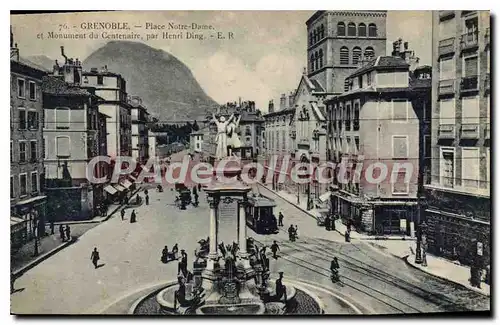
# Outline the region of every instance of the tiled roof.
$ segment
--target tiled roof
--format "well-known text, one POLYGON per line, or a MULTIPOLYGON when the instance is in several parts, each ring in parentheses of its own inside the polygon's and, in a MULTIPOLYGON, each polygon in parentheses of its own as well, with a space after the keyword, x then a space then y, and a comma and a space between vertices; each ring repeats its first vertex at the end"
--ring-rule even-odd
POLYGON ((264 117, 265 118, 271 117, 274 116, 283 115, 292 114, 295 112, 295 108, 289 108, 285 109, 279 110, 269 113, 265 114, 264 117))
POLYGON ((45 76, 42 80, 42 92, 55 95, 78 96, 92 96, 92 94, 87 91, 77 87, 72 87, 62 80, 58 78, 51 76, 45 76))
POLYGON ((380 56, 373 60, 372 60, 349 76, 350 77, 354 77, 360 75, 369 71, 384 68, 406 68, 410 66, 405 60, 400 57, 392 56, 380 56))

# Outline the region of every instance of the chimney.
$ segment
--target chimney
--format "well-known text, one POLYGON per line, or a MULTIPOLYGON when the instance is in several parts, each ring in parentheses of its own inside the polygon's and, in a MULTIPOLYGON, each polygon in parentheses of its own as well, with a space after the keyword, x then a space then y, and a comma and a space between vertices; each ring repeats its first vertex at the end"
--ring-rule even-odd
POLYGON ((280 110, 281 110, 285 109, 286 103, 286 94, 282 94, 280 98, 280 108, 279 106, 280 110))
POLYGON ((294 100, 294 92, 290 92, 290 93, 288 97, 288 108, 294 107, 293 106, 294 100))
POLYGON ((269 113, 273 113, 274 111, 274 105, 273 100, 270 100, 268 106, 268 111, 269 113))
POLYGON ((17 43, 14 43, 14 38, 12 28, 12 26, 11 25, 10 32, 10 56, 11 60, 17 61, 18 63, 19 59, 19 50, 17 46, 17 43))
POLYGON ((59 76, 60 68, 58 62, 58 60, 55 60, 55 64, 53 66, 53 75, 55 76, 59 76))
POLYGON ((67 64, 68 63, 68 59, 64 52, 64 46, 59 47, 61 48, 61 54, 64 58, 65 60, 64 64, 67 64))

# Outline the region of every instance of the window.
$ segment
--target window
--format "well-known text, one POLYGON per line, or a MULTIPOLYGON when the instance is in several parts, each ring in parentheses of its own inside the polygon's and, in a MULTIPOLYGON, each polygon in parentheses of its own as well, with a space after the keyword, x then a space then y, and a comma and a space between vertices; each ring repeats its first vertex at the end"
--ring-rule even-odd
POLYGON ((354 103, 354 112, 353 129, 354 131, 358 131, 359 129, 359 103, 354 103))
POLYGON ((18 97, 21 98, 25 98, 25 80, 20 78, 17 79, 18 93, 18 97))
POLYGON ((320 68, 323 67, 323 52, 321 48, 319 51, 319 66, 320 68))
POLYGON ((38 128, 38 112, 34 111, 28 111, 28 129, 33 130, 39 129, 38 128))
POLYGON ((25 130, 27 127, 26 114, 26 110, 23 108, 19 108, 19 123, 18 128, 21 130, 25 130))
POLYGON ((372 76, 373 72, 369 72, 367 75, 367 84, 369 87, 372 83, 372 76))
POLYGON ((36 140, 32 140, 31 142, 30 140, 30 160, 31 162, 35 162, 37 159, 38 158, 37 153, 37 142, 36 140))
POLYGON ((32 100, 36 100, 36 83, 32 81, 29 81, 29 99, 32 100))
POLYGON ((343 22, 339 22, 337 25, 337 36, 345 36, 346 31, 345 30, 345 24, 343 22))
POLYGON ((487 108, 486 109, 486 122, 489 127, 490 123, 490 97, 488 97, 490 96, 486 97, 487 108))
POLYGON ((309 44, 310 46, 313 45, 313 35, 311 31, 309 34, 309 44))
POLYGON ((27 175, 25 174, 21 174, 19 175, 20 191, 20 196, 26 196, 27 194, 27 175))
POLYGON ((479 115, 480 117, 479 110, 480 112, 479 103, 479 99, 478 95, 473 97, 463 97, 462 100, 462 123, 465 124, 479 124, 479 115))
POLYGON ((14 180, 14 178, 12 175, 10 178, 10 199, 15 198, 14 180))
POLYGON ((43 146, 42 150, 44 159, 47 159, 47 138, 44 137, 43 146))
POLYGON ((318 52, 315 52, 314 57, 314 68, 316 71, 319 67, 318 56, 318 52))
POLYGON ((479 69, 478 64, 478 56, 476 55, 474 56, 464 57, 463 66, 463 76, 467 78, 468 77, 476 77, 479 73, 478 74, 479 69))
POLYGON ((345 127, 346 131, 350 131, 351 129, 351 107, 350 105, 346 105, 346 112, 345 127))
POLYGON ((11 139, 10 144, 10 162, 13 162, 13 142, 11 139))
POLYGON ((392 173, 392 194, 397 195, 405 195, 409 194, 409 182, 406 181, 406 170, 404 169, 394 169, 392 173))
POLYGON ((491 181, 490 178, 490 148, 486 148, 486 177, 487 187, 489 190, 491 181))
POLYGON ((392 152, 393 158, 400 159, 407 159, 409 156, 408 140, 408 136, 404 135, 393 135, 392 138, 392 152))
POLYGON ((313 33, 313 42, 316 43, 318 39, 318 34, 316 28, 313 33))
POLYGON ((340 64, 344 65, 348 65, 349 63, 349 52, 348 48, 344 46, 345 47, 341 47, 340 52, 340 64))
MULTIPOLYGON (((354 47, 352 53, 353 53, 353 57, 352 61, 353 65, 357 65, 359 63, 362 53, 362 52, 361 48, 357 47, 354 47)), ((360 86, 361 88, 361 85, 360 86)))
POLYGON ((445 99, 447 100, 443 100, 439 101, 440 117, 440 124, 443 125, 455 125, 455 100, 453 99, 445 99))
POLYGON ((462 147, 462 186, 466 188, 478 188, 479 184, 480 165, 479 152, 479 148, 468 148, 462 147))
POLYGON ((310 60, 311 70, 312 71, 314 71, 314 54, 311 54, 310 60))
POLYGON ((320 39, 323 39, 325 36, 325 29, 323 23, 320 27, 320 39))
POLYGON ((447 58, 440 60, 440 80, 446 80, 455 79, 456 75, 455 68, 455 63, 453 59, 454 58, 447 58))
POLYGON ((490 52, 489 48, 486 52, 487 58, 487 73, 490 73, 490 52))
POLYGON ((56 128, 59 129, 69 129, 70 125, 70 109, 66 107, 57 107, 56 110, 56 128))
POLYGON ((31 192, 34 193, 38 192, 38 176, 37 172, 31 172, 31 192))
POLYGON ((59 136, 57 137, 56 138, 56 153, 57 157, 69 157, 70 155, 70 141, 69 137, 65 136, 59 136))
POLYGON ((348 24, 348 36, 356 36, 356 25, 352 22, 348 24))
POLYGON ((345 79, 344 86, 344 91, 346 92, 350 90, 350 81, 349 79, 345 79))
POLYGON ((447 187, 454 187, 454 177, 455 173, 454 169, 455 167, 454 158, 455 156, 453 148, 445 148, 441 147, 440 171, 441 177, 441 185, 447 187))
POLYGON ((26 162, 27 159, 26 154, 26 142, 24 141, 20 141, 19 144, 19 162, 26 162))
POLYGON ((424 138, 424 158, 431 158, 431 136, 429 135, 425 135, 424 138))
POLYGON ((407 108, 408 103, 407 100, 392 100, 392 121, 395 122, 407 122, 408 120, 408 106, 407 108))
POLYGON ((371 23, 368 28, 368 33, 369 37, 377 37, 377 26, 375 24, 371 23))
POLYGON ((455 29, 456 24, 455 20, 447 20, 439 23, 439 40, 443 40, 454 37, 456 32, 455 31, 456 27, 455 29))
POLYGON ((99 85, 103 85, 103 77, 102 75, 98 75, 97 78, 97 84, 99 85))
POLYGON ((375 52, 373 48, 371 47, 367 47, 365 50, 364 55, 366 60, 371 60, 375 58, 375 52))
POLYGON ((358 26, 358 36, 362 37, 366 37, 367 35, 366 25, 364 23, 360 23, 358 26))

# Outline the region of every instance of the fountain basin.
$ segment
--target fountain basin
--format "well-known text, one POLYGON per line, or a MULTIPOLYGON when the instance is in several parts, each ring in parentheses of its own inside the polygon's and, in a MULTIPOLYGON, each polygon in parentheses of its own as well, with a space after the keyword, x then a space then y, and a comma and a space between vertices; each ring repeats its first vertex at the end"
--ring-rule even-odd
POLYGON ((258 302, 248 303, 230 305, 230 304, 225 305, 217 304, 205 305, 200 307, 196 310, 196 314, 205 315, 256 315, 265 313, 265 304, 258 302))

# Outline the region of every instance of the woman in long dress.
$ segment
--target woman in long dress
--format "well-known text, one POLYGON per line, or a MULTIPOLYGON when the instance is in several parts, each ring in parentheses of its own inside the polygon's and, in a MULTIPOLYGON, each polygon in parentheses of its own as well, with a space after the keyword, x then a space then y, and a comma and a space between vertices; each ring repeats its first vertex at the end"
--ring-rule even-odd
POLYGON ((221 116, 219 120, 217 120, 213 112, 213 117, 212 121, 217 125, 217 134, 215 140, 217 144, 216 151, 216 158, 223 158, 227 156, 227 148, 228 144, 227 131, 227 127, 234 117, 233 113, 230 117, 226 123, 225 116, 221 116))
POLYGON ((236 120, 236 122, 233 118, 230 122, 227 127, 227 134, 229 138, 228 140, 228 144, 231 148, 232 150, 232 154, 235 155, 235 153, 233 149, 240 148, 241 146, 241 142, 237 133, 237 128, 238 128, 241 117, 241 115, 240 114, 236 120))

